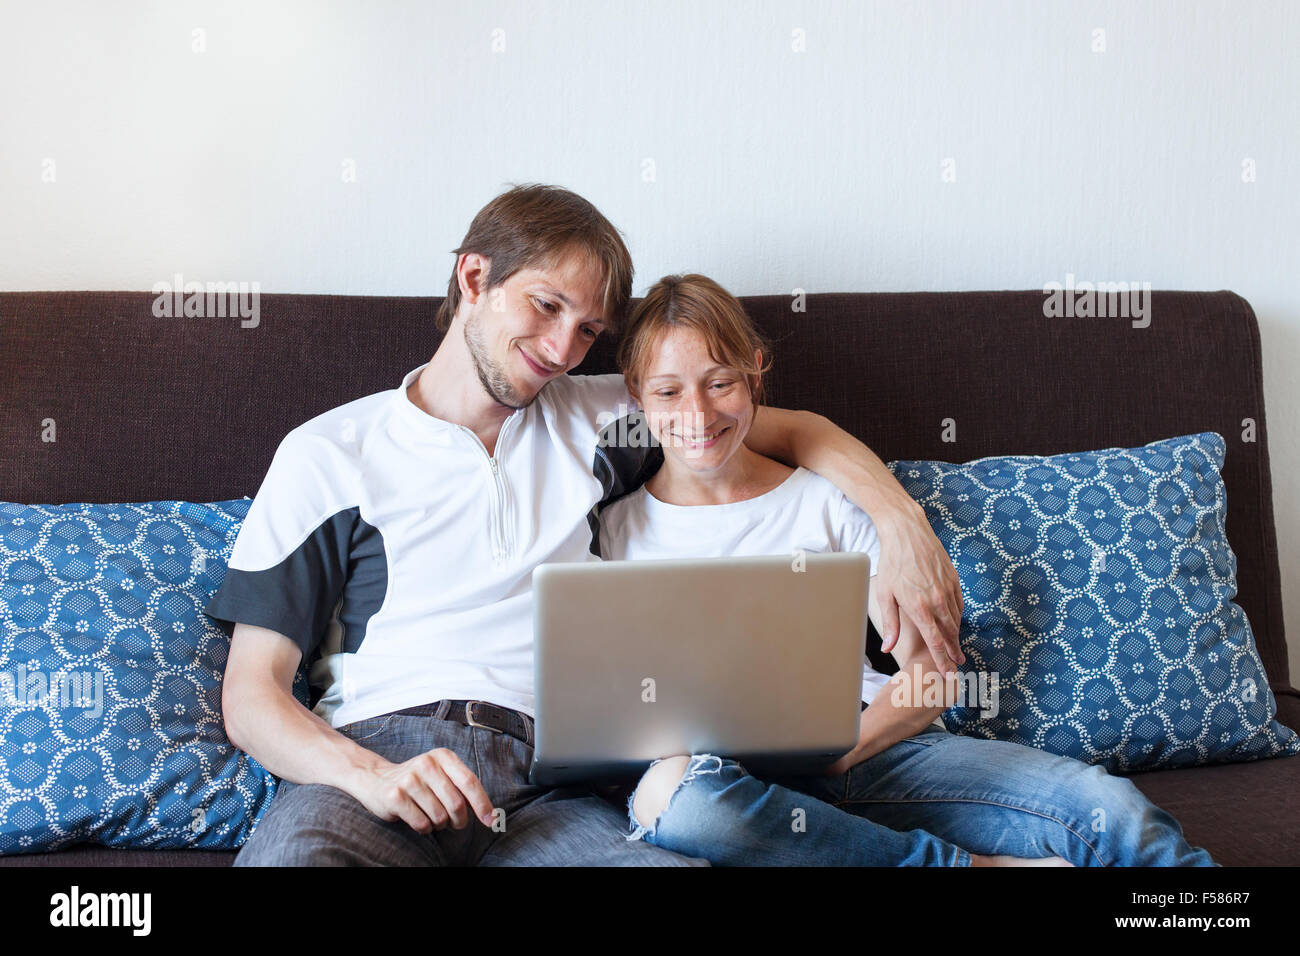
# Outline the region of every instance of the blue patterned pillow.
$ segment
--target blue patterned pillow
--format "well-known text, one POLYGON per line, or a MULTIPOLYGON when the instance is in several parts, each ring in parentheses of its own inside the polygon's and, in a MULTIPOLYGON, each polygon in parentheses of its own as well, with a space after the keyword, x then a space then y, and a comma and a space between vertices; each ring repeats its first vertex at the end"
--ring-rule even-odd
POLYGON ((1041 457, 997 457, 959 464, 925 461, 892 461, 889 466, 908 493, 923 506, 932 527, 954 561, 963 590, 962 645, 968 658, 965 670, 998 675, 998 695, 947 710, 942 717, 952 732, 1017 742, 1104 766, 1113 771, 1250 760, 1300 752, 1300 737, 1275 721, 1276 707, 1245 613, 1236 604, 1236 561, 1225 534, 1226 494, 1220 473, 1226 446, 1221 435, 1210 432, 1154 442, 1143 447, 1041 457))
MULTIPOLYGON (((0 855, 54 849, 82 841, 122 847, 222 849, 241 846, 273 796, 277 779, 226 739, 221 713, 221 685, 230 639, 201 612, 223 579, 230 552, 250 499, 207 504, 170 501, 138 504, 35 506, 0 503, 0 855)), ((300 672, 294 693, 306 703, 306 683, 300 672)))

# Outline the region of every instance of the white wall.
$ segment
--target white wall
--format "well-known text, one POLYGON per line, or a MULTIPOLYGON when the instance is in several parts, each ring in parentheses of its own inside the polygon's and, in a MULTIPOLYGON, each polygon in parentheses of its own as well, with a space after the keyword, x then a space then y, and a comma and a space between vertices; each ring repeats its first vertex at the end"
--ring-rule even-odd
POLYGON ((638 269, 637 293, 663 273, 686 269, 711 273, 735 292, 1022 289, 1065 278, 1149 281, 1157 289, 1233 289, 1251 301, 1261 321, 1277 518, 1294 680, 1300 683, 1300 383, 1300 291, 1295 284, 1300 161, 1299 4, 1284 2, 698 2, 108 2, 7 3, 0 8, 0 289, 145 289, 179 271, 190 279, 259 281, 264 292, 442 294, 456 246, 475 211, 509 181, 555 181, 585 194, 625 231, 638 269), (943 159, 955 159, 956 182, 940 181, 943 159), (1244 159, 1255 161, 1256 182, 1242 182, 1244 159), (356 182, 343 181, 344 160, 355 162, 356 182), (1096 28, 1104 30, 1105 52, 1093 52, 1096 28))

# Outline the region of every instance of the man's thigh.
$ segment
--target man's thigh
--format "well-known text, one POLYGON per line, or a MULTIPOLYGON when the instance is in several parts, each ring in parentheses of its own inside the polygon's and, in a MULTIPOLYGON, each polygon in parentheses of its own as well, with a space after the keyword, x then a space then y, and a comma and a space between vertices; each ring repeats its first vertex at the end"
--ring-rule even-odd
POLYGON ((297 784, 283 780, 270 806, 235 860, 235 866, 434 866, 446 862, 433 840, 414 831, 404 821, 386 822, 373 815, 360 803, 344 791, 323 784, 297 784))
MULTIPOLYGON (((334 787, 321 784, 298 784, 282 781, 268 810, 236 859, 236 865, 368 865, 427 866, 471 863, 492 841, 494 835, 474 818, 463 831, 450 828, 421 835, 402 820, 382 821, 351 795, 334 787)), ((441 747, 451 749, 480 779, 495 805, 508 804, 514 796, 511 783, 491 759, 485 759, 484 748, 473 734, 487 734, 451 722, 419 717, 387 715, 351 724, 340 732, 394 763, 401 763, 427 751, 441 747)))
POLYGON ((584 788, 537 789, 534 797, 521 808, 507 817, 505 831, 481 858, 481 866, 708 866, 708 861, 683 856, 640 841, 630 841, 626 810, 584 788))

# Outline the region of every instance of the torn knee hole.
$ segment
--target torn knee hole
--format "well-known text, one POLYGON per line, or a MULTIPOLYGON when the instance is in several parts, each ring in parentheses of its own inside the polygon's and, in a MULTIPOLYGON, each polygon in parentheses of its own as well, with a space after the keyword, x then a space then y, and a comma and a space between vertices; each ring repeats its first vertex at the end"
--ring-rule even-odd
POLYGON ((709 754, 702 754, 692 757, 680 756, 658 760, 644 774, 633 796, 632 809, 637 822, 642 827, 652 827, 666 809, 673 795, 697 776, 706 773, 718 773, 722 767, 722 759, 709 754))

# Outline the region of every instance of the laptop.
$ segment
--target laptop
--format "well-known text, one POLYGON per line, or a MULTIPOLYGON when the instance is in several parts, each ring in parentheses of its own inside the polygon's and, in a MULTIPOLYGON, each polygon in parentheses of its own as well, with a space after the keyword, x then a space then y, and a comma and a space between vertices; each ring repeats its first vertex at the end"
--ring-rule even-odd
POLYGON ((543 564, 533 574, 536 703, 535 750, 529 778, 537 785, 608 781, 640 774, 657 757, 706 752, 736 759, 758 774, 818 773, 857 744, 868 616, 869 556, 855 552, 764 556, 543 564))

